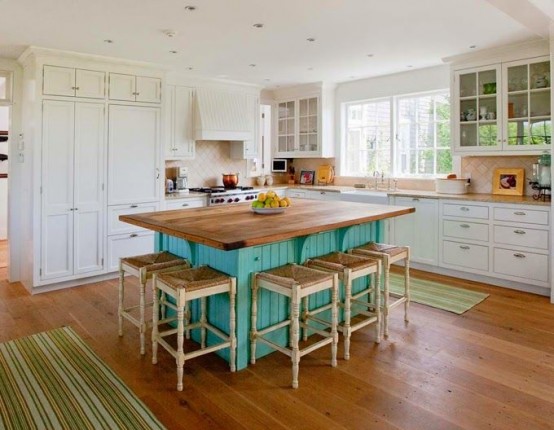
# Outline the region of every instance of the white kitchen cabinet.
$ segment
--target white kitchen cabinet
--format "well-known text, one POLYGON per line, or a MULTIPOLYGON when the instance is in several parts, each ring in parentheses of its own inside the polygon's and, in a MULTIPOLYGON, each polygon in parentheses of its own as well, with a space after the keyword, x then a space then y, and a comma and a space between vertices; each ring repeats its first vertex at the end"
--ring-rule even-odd
POLYGON ((41 266, 40 275, 42 280, 70 277, 74 275, 99 273, 103 271, 104 159, 104 138, 105 122, 104 105, 93 103, 76 103, 67 101, 45 101, 43 105, 42 188, 41 266))
POLYGON ((319 190, 297 189, 292 188, 287 190, 287 196, 294 198, 302 198, 314 200, 337 201, 341 201, 341 196, 340 192, 319 190))
POLYGON ((133 106, 123 105, 110 105, 109 110, 108 170, 108 205, 142 203, 158 201, 160 192, 159 151, 160 147, 160 109, 156 107, 133 106))
POLYGON ((109 99, 120 101, 132 101, 150 103, 161 103, 161 78, 139 76, 116 73, 109 73, 109 99))
POLYGON ((190 209, 195 208, 199 208, 207 206, 207 198, 183 198, 181 199, 170 199, 165 201, 165 210, 190 209))
POLYGON ((451 91, 453 96, 452 105, 453 152, 463 155, 492 153, 505 154, 515 154, 523 152, 530 154, 539 153, 551 147, 551 101, 550 62, 548 56, 513 61, 507 61, 481 67, 454 70, 451 91))
POLYGON ((43 69, 43 95, 66 96, 99 99, 105 99, 105 72, 56 66, 45 65, 43 69))
POLYGON ((151 231, 141 231, 132 233, 109 236, 107 246, 107 272, 113 272, 119 270, 119 263, 120 259, 132 256, 148 254, 154 252, 154 246, 155 234, 151 231))
POLYGON ((193 101, 194 91, 192 88, 180 86, 168 86, 166 99, 168 104, 167 109, 168 114, 167 135, 165 150, 165 157, 167 160, 182 159, 193 159, 195 156, 195 141, 193 135, 193 101))
POLYGON ((410 246, 411 261, 431 265, 438 265, 438 201, 435 199, 430 199, 414 197, 394 197, 393 204, 399 206, 414 207, 416 212, 391 219, 391 243, 400 246, 410 246))
POLYGON ((149 231, 142 228, 119 220, 119 217, 123 215, 131 215, 156 211, 160 208, 158 202, 152 202, 150 203, 142 203, 121 205, 109 206, 108 209, 108 219, 107 232, 108 236, 120 234, 130 233, 138 231, 149 231))

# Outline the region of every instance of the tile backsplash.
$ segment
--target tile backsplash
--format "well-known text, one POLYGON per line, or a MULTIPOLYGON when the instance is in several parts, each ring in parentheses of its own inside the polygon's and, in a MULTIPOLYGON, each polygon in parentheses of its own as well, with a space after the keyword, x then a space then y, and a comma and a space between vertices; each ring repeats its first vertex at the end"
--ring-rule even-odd
POLYGON ((524 195, 532 195, 535 191, 527 184, 532 175, 532 165, 537 162, 539 156, 487 156, 479 157, 466 157, 462 158, 461 169, 462 177, 471 177, 471 192, 476 193, 492 193, 492 185, 494 170, 498 168, 521 168, 525 169, 525 180, 526 184, 524 191, 524 195))

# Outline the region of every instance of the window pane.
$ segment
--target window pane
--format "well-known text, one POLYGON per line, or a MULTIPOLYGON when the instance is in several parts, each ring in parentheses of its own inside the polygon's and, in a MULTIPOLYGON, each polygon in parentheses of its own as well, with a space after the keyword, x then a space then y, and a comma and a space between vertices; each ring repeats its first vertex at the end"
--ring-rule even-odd
POLYGON ((445 94, 441 94, 436 96, 435 100, 436 118, 439 121, 450 121, 450 99, 449 95, 445 94))
POLYGON ((451 130, 450 123, 437 123, 437 146, 440 147, 450 147, 451 143, 451 130))
POLYGON ((6 77, 0 76, 0 100, 5 99, 7 99, 7 84, 8 82, 6 77))
POLYGON ((430 149, 422 150, 417 152, 418 164, 416 173, 421 174, 434 174, 434 151, 430 149))
POLYGON ((437 151, 437 169, 436 174, 449 174, 452 170, 452 154, 450 149, 441 149, 437 151))
POLYGON ((434 148, 434 124, 429 122, 419 123, 417 126, 417 147, 429 147, 434 148))

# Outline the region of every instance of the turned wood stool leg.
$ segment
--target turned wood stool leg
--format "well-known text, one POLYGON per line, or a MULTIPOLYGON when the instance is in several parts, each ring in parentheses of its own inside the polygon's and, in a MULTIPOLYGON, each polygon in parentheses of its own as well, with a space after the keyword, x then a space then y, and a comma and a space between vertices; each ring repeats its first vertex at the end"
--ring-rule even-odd
POLYGON ((176 359, 177 369, 177 390, 182 392, 183 388, 183 369, 185 361, 184 352, 184 303, 181 301, 186 301, 186 297, 182 300, 180 294, 177 301, 177 355, 176 359))
POLYGON ((382 336, 382 323, 381 300, 381 285, 380 287, 381 278, 382 264, 380 260, 377 260, 377 270, 373 277, 374 286, 373 301, 375 307, 374 309, 377 319, 375 326, 375 333, 376 343, 380 343, 382 336))
POLYGON ((390 268, 388 256, 384 255, 383 259, 384 275, 384 304, 383 308, 384 312, 384 336, 387 337, 389 336, 388 324, 389 314, 389 292, 390 272, 390 268))
MULTIPOLYGON (((309 313, 309 298, 307 295, 303 300, 302 320, 305 325, 307 322, 308 317, 309 313)), ((303 341, 307 341, 309 333, 307 326, 302 327, 302 337, 303 341)))
POLYGON ((251 291, 252 289, 251 312, 251 327, 250 340, 251 344, 250 363, 255 365, 256 359, 256 352, 257 330, 257 297, 258 293, 257 280, 257 273, 252 273, 252 284, 251 291))
MULTIPOLYGON (((185 322, 185 326, 188 326, 190 323, 191 316, 190 309, 190 303, 186 301, 184 314, 185 322)), ((185 332, 186 339, 190 339, 190 334, 191 330, 187 328, 185 332)))
POLYGON ((200 322, 201 326, 201 347, 203 350, 206 346, 206 331, 207 333, 206 326, 207 319, 206 314, 206 297, 202 297, 200 300, 201 308, 200 322))
POLYGON ((230 291, 229 295, 230 305, 230 362, 230 369, 232 373, 236 371, 236 313, 235 309, 236 289, 236 278, 231 278, 230 285, 230 291))
POLYGON ((143 355, 145 354, 145 335, 146 331, 145 314, 145 293, 147 280, 146 271, 145 269, 140 269, 139 273, 140 291, 139 307, 140 315, 139 319, 140 327, 139 326, 140 334, 140 354, 143 355))
POLYGON ((157 364, 158 338, 158 332, 159 310, 159 303, 158 299, 159 295, 159 291, 157 287, 157 275, 154 274, 152 281, 153 285, 153 318, 152 337, 152 363, 157 364))
POLYGON ((123 336, 123 311, 124 305, 123 307, 124 299, 124 271, 122 267, 122 263, 120 261, 119 266, 119 275, 118 298, 118 330, 119 336, 123 336))
POLYGON ((343 327, 344 343, 344 359, 349 360, 350 356, 350 352, 351 324, 351 308, 352 290, 351 269, 347 268, 344 271, 343 280, 343 284, 345 289, 344 308, 344 323, 343 327))
POLYGON ((338 275, 335 273, 333 281, 333 286, 331 294, 332 307, 331 308, 331 324, 332 346, 332 350, 331 363, 332 367, 336 367, 337 365, 338 334, 338 305, 337 307, 338 299, 338 275))
POLYGON ((300 288, 299 284, 292 287, 291 308, 291 313, 290 320, 292 329, 291 332, 291 343, 292 353, 291 357, 292 365, 292 387, 296 389, 298 386, 298 378, 300 357, 299 346, 299 312, 300 302, 299 304, 300 288))
POLYGON ((405 289, 404 294, 406 298, 404 305, 405 310, 405 314, 404 318, 407 323, 409 320, 408 314, 409 310, 410 302, 411 298, 410 293, 410 276, 409 272, 410 262, 409 263, 410 257, 410 252, 408 248, 405 264, 405 286, 404 284, 405 289))

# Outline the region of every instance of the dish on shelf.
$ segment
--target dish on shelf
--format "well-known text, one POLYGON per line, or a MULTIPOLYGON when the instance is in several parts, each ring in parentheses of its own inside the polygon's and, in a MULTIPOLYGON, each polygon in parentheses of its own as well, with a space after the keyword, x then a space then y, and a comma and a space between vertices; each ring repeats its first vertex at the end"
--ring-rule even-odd
POLYGON ((270 208, 255 208, 251 207, 251 210, 256 213, 265 215, 283 213, 287 208, 288 207, 270 208))

